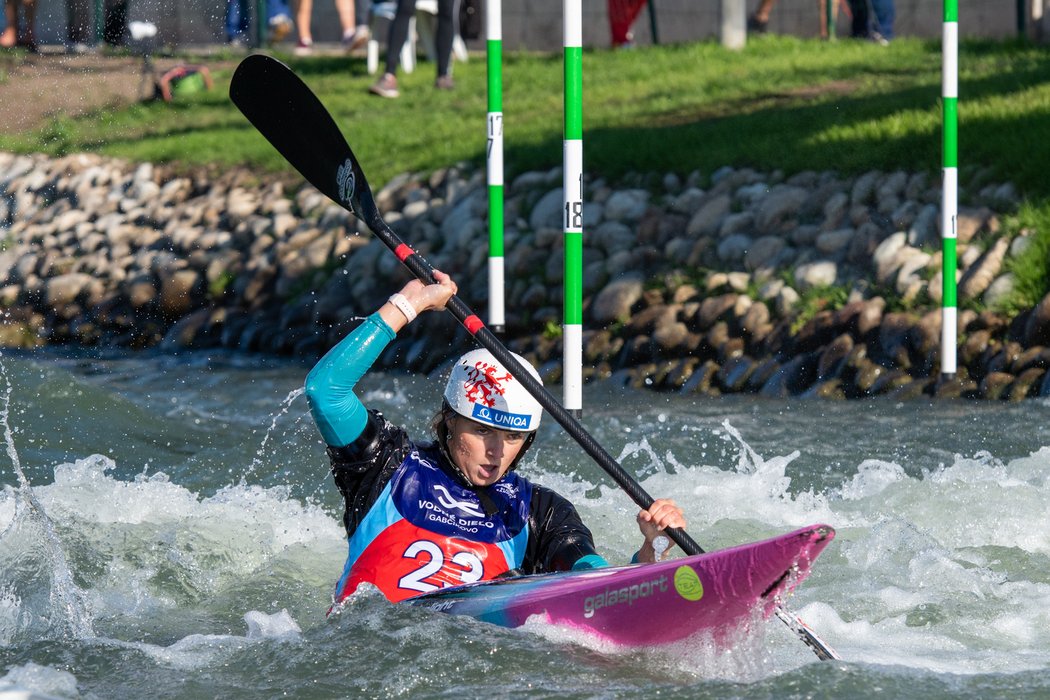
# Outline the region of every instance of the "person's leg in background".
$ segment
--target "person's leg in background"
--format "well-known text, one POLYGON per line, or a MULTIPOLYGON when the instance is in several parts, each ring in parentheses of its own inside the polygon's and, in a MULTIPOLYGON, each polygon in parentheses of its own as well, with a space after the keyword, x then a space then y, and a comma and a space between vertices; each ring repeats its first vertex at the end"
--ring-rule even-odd
POLYGON ((226 39, 227 43, 232 44, 247 45, 250 16, 249 0, 228 0, 227 4, 225 21, 226 39))
POLYGON ((398 0, 398 4, 394 19, 390 25, 387 42, 387 50, 384 74, 369 89, 372 93, 382 97, 395 98, 399 96, 396 74, 402 48, 407 39, 410 20, 415 11, 415 0, 398 0))
POLYGON ((832 13, 831 18, 833 21, 829 24, 828 17, 828 4, 827 0, 817 0, 818 10, 820 21, 820 35, 822 39, 827 39, 829 34, 829 27, 833 24, 836 28, 836 34, 839 22, 839 18, 843 15, 851 18, 852 12, 849 6, 848 0, 833 0, 831 9, 832 13))
POLYGON ((747 24, 747 30, 758 33, 765 33, 767 29, 770 13, 777 0, 761 0, 757 9, 748 17, 747 24))
POLYGON ((872 7, 875 19, 876 30, 881 37, 887 41, 892 40, 894 36, 895 9, 894 0, 871 0, 872 7))
MULTIPOLYGON (((344 22, 343 43, 347 51, 356 51, 363 48, 370 37, 370 32, 368 24, 369 16, 369 10, 372 0, 351 0, 349 10, 350 17, 344 22), (348 32, 346 26, 350 27, 348 32)), ((340 17, 343 22, 342 11, 340 11, 340 17)), ((340 1, 337 0, 337 8, 340 1)))
POLYGON ((344 46, 348 46, 353 39, 355 28, 354 20, 355 22, 354 0, 335 0, 335 6, 340 24, 341 38, 344 46))
POLYGON ((0 37, 0 47, 7 48, 11 48, 15 46, 18 38, 17 34, 18 22, 18 0, 6 0, 4 9, 5 21, 6 25, 0 37))
POLYGON ((852 16, 851 23, 851 38, 868 38, 870 33, 869 26, 869 21, 868 0, 849 0, 849 4, 852 16))
POLYGON ((373 0, 358 0, 355 4, 355 23, 359 29, 364 28, 367 30, 369 22, 369 17, 371 5, 373 4, 373 0))
POLYGON ((77 52, 86 50, 89 45, 93 43, 93 25, 91 21, 91 9, 88 0, 66 0, 67 18, 67 49, 77 52))
POLYGON ((267 18, 269 30, 268 40, 272 43, 276 43, 284 40, 291 32, 294 28, 294 24, 291 18, 291 12, 286 0, 267 0, 266 4, 267 18))
POLYGON ((295 55, 303 56, 312 54, 312 45, 313 45, 311 25, 312 13, 312 0, 298 0, 296 11, 295 22, 298 32, 298 40, 297 45, 294 51, 295 55))
POLYGON ((35 36, 35 26, 36 0, 22 0, 24 27, 24 32, 21 40, 20 45, 28 48, 33 51, 36 51, 37 47, 35 36))
POLYGON ((8 0, 5 4, 5 14, 6 26, 0 37, 0 47, 9 48, 16 46, 24 47, 35 52, 37 48, 35 36, 35 0, 8 0), (19 27, 19 6, 21 6, 21 16, 23 27, 19 27))
POLYGON ((437 75, 434 86, 440 89, 452 89, 454 85, 451 74, 451 62, 455 28, 455 21, 454 12, 456 5, 455 0, 438 0, 438 10, 436 34, 437 68, 437 75))

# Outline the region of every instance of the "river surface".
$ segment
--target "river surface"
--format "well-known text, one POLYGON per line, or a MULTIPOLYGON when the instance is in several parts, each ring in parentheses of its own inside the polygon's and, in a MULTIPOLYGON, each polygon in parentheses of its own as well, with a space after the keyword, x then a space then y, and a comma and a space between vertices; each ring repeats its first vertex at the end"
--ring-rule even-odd
MULTIPOLYGON (((673 496, 687 513, 690 534, 708 551, 771 536, 813 523, 829 523, 839 534, 787 604, 843 656, 842 662, 821 662, 775 618, 726 651, 695 641, 643 652, 616 650, 538 623, 516 630, 389 604, 375 594, 360 594, 340 615, 324 616, 345 557, 340 501, 327 473, 327 460, 300 391, 307 367, 267 359, 221 354, 84 356, 0 355, 0 423, 6 455, 0 461, 0 689, 53 698, 357 698, 637 698, 1050 698, 1050 403, 773 400, 684 396, 629 391, 603 384, 585 388, 583 425, 655 496, 673 496)), ((625 564, 639 543, 631 502, 549 417, 522 473, 574 500, 607 560, 625 564)), ((421 435, 438 401, 443 379, 372 373, 360 385, 364 401, 421 435)))

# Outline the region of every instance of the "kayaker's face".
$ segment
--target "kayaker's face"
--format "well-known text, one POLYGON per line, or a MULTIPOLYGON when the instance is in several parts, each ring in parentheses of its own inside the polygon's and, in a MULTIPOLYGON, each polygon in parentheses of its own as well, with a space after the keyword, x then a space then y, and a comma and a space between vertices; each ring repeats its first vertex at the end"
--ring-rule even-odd
POLYGON ((449 419, 448 449, 452 459, 469 481, 476 486, 488 486, 500 480, 507 472, 523 448, 528 433, 496 429, 460 416, 449 419))

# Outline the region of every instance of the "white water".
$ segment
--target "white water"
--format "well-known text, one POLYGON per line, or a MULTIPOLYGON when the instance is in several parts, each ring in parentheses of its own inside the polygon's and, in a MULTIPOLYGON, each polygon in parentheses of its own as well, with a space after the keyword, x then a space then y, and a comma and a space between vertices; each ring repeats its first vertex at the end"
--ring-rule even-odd
MULTIPOLYGON (((8 459, 0 495, 0 691, 18 689, 53 696, 248 696, 265 687, 264 695, 370 696, 506 695, 529 690, 561 697, 630 696, 656 688, 670 696, 800 697, 827 691, 861 697, 881 687, 893 697, 1041 697, 1050 665, 1050 528, 1046 516, 1050 443, 1043 429, 1047 405, 839 403, 693 399, 593 387, 584 424, 654 496, 673 496, 689 515, 689 533, 707 549, 738 544, 819 521, 839 532, 789 605, 844 657, 843 664, 822 664, 777 620, 727 653, 694 644, 642 655, 601 648, 552 629, 504 630, 473 621, 390 607, 376 596, 366 596, 334 620, 323 616, 345 555, 339 502, 328 479, 326 460, 298 391, 306 369, 191 357, 88 362, 4 360, 12 386, 10 407, 4 410, 8 459)), ((548 420, 525 474, 574 500, 607 559, 626 562, 638 543, 633 504, 548 420)), ((421 432, 437 399, 434 383, 406 377, 385 383, 378 377, 366 383, 366 401, 421 432)))

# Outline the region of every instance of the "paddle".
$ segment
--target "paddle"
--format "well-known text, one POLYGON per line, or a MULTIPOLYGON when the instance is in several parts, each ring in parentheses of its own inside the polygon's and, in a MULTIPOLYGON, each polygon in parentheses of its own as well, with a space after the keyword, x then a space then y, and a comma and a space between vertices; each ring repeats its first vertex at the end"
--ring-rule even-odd
MULTIPOLYGON (((233 102, 259 131, 313 186, 363 221, 418 279, 427 283, 435 283, 433 267, 395 234, 382 218, 360 165, 330 114, 310 89, 284 64, 268 56, 257 54, 243 59, 231 80, 230 95, 233 102)), ((539 403, 630 497, 641 508, 648 509, 654 500, 638 483, 524 367, 458 296, 453 296, 445 307, 483 347, 489 350, 539 403)), ((775 613, 822 659, 839 658, 798 617, 778 606, 775 613)), ((705 552, 682 528, 667 528, 667 535, 689 555, 705 552)))

